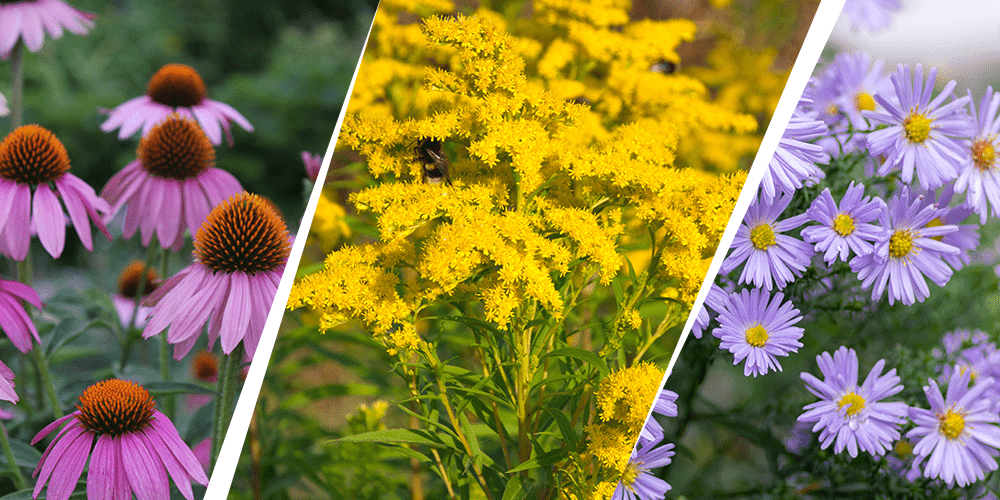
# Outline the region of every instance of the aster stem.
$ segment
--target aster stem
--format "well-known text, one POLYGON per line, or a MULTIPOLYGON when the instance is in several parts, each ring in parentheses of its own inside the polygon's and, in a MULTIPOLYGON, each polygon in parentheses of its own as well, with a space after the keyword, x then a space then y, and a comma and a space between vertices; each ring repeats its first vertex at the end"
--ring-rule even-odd
POLYGON ((9 467, 13 474, 15 484, 18 490, 26 490, 29 486, 19 466, 17 466, 11 445, 9 439, 7 430, 5 424, 0 420, 0 446, 2 446, 4 454, 8 462, 9 467))
POLYGON ((11 131, 21 126, 23 113, 23 97, 24 75, 23 61, 24 45, 23 40, 19 38, 12 49, 11 56, 12 83, 11 96, 11 131))
POLYGON ((221 449, 222 441, 231 419, 232 413, 232 407, 235 400, 239 371, 242 365, 243 347, 241 343, 229 354, 224 354, 218 380, 218 395, 216 400, 215 417, 213 429, 211 463, 213 469, 221 449))

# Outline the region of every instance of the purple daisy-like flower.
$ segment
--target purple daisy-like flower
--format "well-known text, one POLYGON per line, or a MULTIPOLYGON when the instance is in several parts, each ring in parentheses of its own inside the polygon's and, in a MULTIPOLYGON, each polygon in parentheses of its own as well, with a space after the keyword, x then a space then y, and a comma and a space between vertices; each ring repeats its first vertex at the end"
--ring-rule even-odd
POLYGON ((871 223, 887 208, 881 198, 864 196, 864 184, 855 185, 852 181, 838 207, 828 187, 815 199, 806 213, 809 218, 822 225, 804 228, 801 232, 804 241, 814 244, 816 253, 823 253, 824 261, 829 264, 839 259, 846 262, 852 250, 856 256, 873 252, 873 244, 882 234, 882 229, 871 223))
POLYGON ((894 368, 883 375, 885 360, 878 360, 862 384, 858 385, 858 358, 855 351, 842 346, 831 356, 827 351, 817 357, 817 363, 824 377, 822 381, 810 373, 804 372, 800 375, 809 391, 822 400, 804 407, 805 412, 797 418, 799 422, 814 423, 813 432, 820 432, 821 447, 825 449, 833 443, 835 453, 840 453, 846 449, 851 457, 856 457, 859 449, 877 457, 883 456, 900 436, 899 429, 907 414, 907 404, 900 402, 880 402, 885 398, 892 396, 904 390, 894 368))
POLYGON ((226 171, 214 167, 215 152, 208 138, 193 120, 172 114, 151 130, 140 142, 137 152, 138 159, 130 163, 108 181, 100 194, 112 204, 115 213, 123 206, 127 206, 122 236, 127 239, 140 230, 142 245, 149 247, 154 233, 163 248, 181 249, 187 230, 194 235, 213 207, 242 189, 237 179, 226 171))
MULTIPOLYGON (((678 414, 678 409, 676 403, 678 396, 675 392, 665 389, 660 392, 660 393, 652 408, 652 412, 671 417, 676 417, 678 414)), ((664 437, 663 430, 659 423, 653 415, 650 415, 640 432, 640 440, 651 440, 664 437)))
POLYGON ((207 89, 200 75, 192 67, 182 64, 167 64, 154 74, 147 86, 147 94, 130 100, 107 112, 109 117, 101 126, 101 131, 108 132, 119 129, 118 139, 128 138, 141 128, 143 136, 147 135, 154 126, 173 112, 197 121, 213 144, 220 145, 224 133, 229 145, 233 145, 230 122, 235 122, 245 130, 252 132, 254 128, 240 113, 227 104, 207 98, 207 89))
POLYGON ((825 162, 829 159, 822 146, 808 142, 830 133, 827 125, 822 121, 809 117, 797 108, 786 128, 776 150, 762 179, 760 187, 763 199, 770 200, 781 194, 791 194, 802 187, 805 181, 818 181, 825 177, 825 173, 814 164, 821 162, 825 162))
POLYGON ((763 375, 772 370, 782 371, 776 356, 787 356, 789 352, 795 352, 803 345, 799 341, 804 332, 803 328, 794 326, 802 319, 798 310, 789 302, 784 302, 784 295, 779 292, 772 298, 768 292, 759 288, 750 290, 744 289, 738 294, 730 294, 726 306, 719 314, 718 319, 720 326, 712 332, 714 336, 721 339, 720 348, 729 350, 734 356, 734 366, 745 359, 744 376, 751 376, 763 375))
POLYGON ((869 126, 861 112, 876 110, 876 102, 874 96, 881 94, 891 94, 892 89, 889 77, 883 73, 884 60, 880 59, 874 60, 865 52, 841 53, 836 55, 834 61, 829 68, 837 74, 836 95, 833 100, 838 111, 846 115, 849 122, 856 130, 866 130, 869 126))
POLYGON ((922 65, 918 64, 912 78, 909 65, 899 65, 897 71, 890 77, 895 90, 896 100, 891 99, 882 94, 875 95, 874 99, 887 112, 863 111, 862 115, 877 124, 885 124, 889 127, 868 133, 868 145, 872 156, 884 155, 886 160, 878 170, 878 175, 885 176, 898 167, 902 173, 902 181, 910 183, 915 171, 922 189, 936 188, 958 177, 957 168, 967 151, 959 139, 971 133, 969 119, 964 106, 972 100, 968 95, 947 103, 957 83, 953 80, 931 101, 938 69, 932 68, 925 82, 922 65))
POLYGON ((42 245, 53 258, 59 258, 65 246, 67 213, 84 247, 93 250, 91 222, 110 240, 110 236, 103 222, 104 215, 110 212, 110 208, 85 181, 69 173, 70 161, 64 146, 53 133, 37 125, 23 125, 7 135, 0 145, 0 237, 0 252, 22 262, 27 257, 34 228, 42 245))
POLYGON ((952 275, 952 271, 941 257, 945 254, 958 254, 960 250, 933 238, 955 232, 958 228, 953 225, 940 225, 931 227, 930 222, 941 216, 943 211, 933 204, 927 205, 920 196, 911 197, 908 188, 904 186, 900 193, 893 197, 887 209, 879 215, 883 234, 876 243, 874 252, 854 257, 850 262, 851 268, 862 282, 862 289, 872 288, 872 300, 878 300, 888 287, 890 305, 899 300, 908 306, 917 301, 921 302, 930 294, 925 277, 940 287, 945 285, 952 275))
POLYGON ((716 314, 724 308, 727 296, 727 292, 713 282, 709 291, 692 327, 692 333, 696 339, 700 339, 705 328, 708 327, 710 321, 709 308, 716 314))
POLYGON ((61 37, 64 29, 78 35, 86 35, 97 16, 72 7, 61 0, 29 0, 23 1, 6 2, 0 5, 0 54, 7 59, 18 40, 23 40, 26 47, 33 52, 39 51, 43 44, 45 31, 53 40, 61 37))
POLYGON ((270 205, 258 196, 242 192, 215 207, 194 240, 194 262, 163 283, 146 301, 155 308, 142 336, 148 338, 167 330, 167 341, 175 346, 174 359, 181 359, 191 350, 207 323, 210 347, 220 336, 223 352, 229 355, 242 340, 247 356, 253 356, 291 247, 285 223, 270 205))
POLYGON ((909 415, 916 427, 907 433, 907 438, 919 438, 913 449, 919 463, 926 459, 923 470, 924 477, 942 479, 950 486, 954 484, 965 486, 985 477, 985 472, 996 470, 998 466, 996 459, 1000 445, 1000 418, 989 399, 980 397, 995 383, 992 378, 980 380, 970 388, 971 370, 955 370, 951 375, 945 397, 934 380, 929 379, 924 391, 931 406, 930 410, 909 407, 909 415))
POLYGON ((846 0, 842 14, 851 20, 852 29, 857 30, 865 28, 873 32, 881 31, 889 26, 892 14, 900 10, 902 5, 901 0, 846 0))
POLYGON ((738 283, 751 283, 755 286, 770 289, 776 286, 779 290, 800 275, 809 264, 813 250, 812 246, 793 237, 780 233, 796 228, 807 220, 807 216, 802 214, 780 221, 776 220, 792 200, 792 194, 785 194, 769 202, 762 197, 751 204, 734 239, 731 252, 721 266, 721 272, 727 274, 745 262, 745 264, 738 283))
POLYGON ((991 206, 993 217, 1000 216, 1000 162, 998 162, 997 151, 1000 146, 1000 118, 997 113, 1000 108, 1000 92, 994 92, 992 87, 988 87, 980 102, 978 111, 973 102, 971 91, 968 91, 971 115, 975 124, 975 129, 971 140, 966 142, 966 153, 958 169, 958 177, 955 182, 954 188, 956 192, 966 193, 965 203, 972 207, 973 211, 980 216, 980 223, 985 223, 991 206))
MULTIPOLYGON (((973 382, 986 378, 992 378, 996 381, 1000 375, 1000 353, 994 343, 989 341, 988 335, 979 330, 972 331, 960 329, 947 333, 941 338, 945 349, 943 353, 938 350, 934 351, 937 358, 943 362, 939 368, 942 373, 938 380, 942 383, 947 383, 955 370, 971 370, 970 377, 973 382)), ((990 399, 994 405, 1000 404, 1000 388, 995 384, 984 393, 983 397, 990 399)))
POLYGON ((940 215, 931 221, 927 226, 944 225, 954 225, 958 229, 939 238, 942 243, 955 247, 959 250, 959 254, 942 254, 942 258, 956 271, 960 269, 971 262, 970 252, 974 251, 979 245, 980 238, 978 232, 978 227, 974 224, 960 224, 973 214, 973 208, 964 203, 954 206, 950 205, 954 192, 954 184, 948 184, 941 190, 940 195, 936 196, 934 191, 930 191, 924 194, 925 203, 936 205, 941 211, 940 215))
POLYGON ((674 455, 674 445, 669 443, 659 446, 663 437, 648 441, 641 440, 633 450, 625 471, 612 496, 612 500, 663 500, 667 491, 671 489, 670 485, 663 480, 651 474, 650 470, 666 466, 670 464, 674 455))
POLYGON ((138 499, 169 498, 169 476, 186 499, 193 500, 192 481, 207 486, 208 478, 189 447, 183 441, 171 421, 155 408, 155 404, 147 390, 131 381, 112 379, 92 385, 83 392, 76 411, 46 426, 33 438, 32 445, 61 427, 43 455, 34 473, 37 478, 32 498, 37 498, 47 483, 46 500, 67 500, 73 492, 89 456, 90 464, 86 482, 87 498, 98 500, 119 500, 132 498, 133 493, 138 499))

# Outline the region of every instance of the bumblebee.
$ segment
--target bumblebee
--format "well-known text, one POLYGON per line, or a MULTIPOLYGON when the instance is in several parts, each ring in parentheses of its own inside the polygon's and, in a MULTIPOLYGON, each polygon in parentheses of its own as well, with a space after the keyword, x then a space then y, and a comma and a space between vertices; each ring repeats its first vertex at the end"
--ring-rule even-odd
POLYGON ((444 183, 450 185, 450 181, 448 178, 448 163, 447 156, 444 154, 441 141, 436 139, 428 138, 422 138, 415 149, 416 156, 423 165, 423 178, 425 183, 434 185, 444 183))
POLYGON ((678 65, 672 61, 661 60, 650 67, 649 71, 666 75, 675 73, 678 69, 678 65))

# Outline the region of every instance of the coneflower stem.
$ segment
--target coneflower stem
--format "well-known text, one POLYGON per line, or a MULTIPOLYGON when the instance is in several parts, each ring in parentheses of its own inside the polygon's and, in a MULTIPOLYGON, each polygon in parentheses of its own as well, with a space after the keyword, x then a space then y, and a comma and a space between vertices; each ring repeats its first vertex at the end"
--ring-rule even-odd
POLYGON ((233 405, 235 401, 240 369, 242 364, 243 352, 242 344, 239 344, 231 353, 222 355, 222 365, 219 372, 218 385, 218 395, 216 400, 215 415, 213 430, 211 464, 213 469, 220 452, 224 436, 231 420, 233 405))
MULTIPOLYGON (((161 376, 164 381, 172 381, 172 376, 170 366, 170 358, 166 332, 162 332, 160 336, 160 370, 161 376)), ((164 412, 171 420, 174 418, 175 396, 171 394, 164 397, 163 402, 163 408, 164 412)), ((168 260, 170 253, 170 249, 163 249, 162 269, 161 276, 166 279, 168 271, 168 260)))
POLYGON ((43 382, 47 397, 52 408, 54 416, 58 419, 65 415, 61 407, 58 396, 53 383, 51 375, 48 368, 46 359, 42 353, 42 349, 40 345, 32 348, 31 352, 40 376, 43 382))
MULTIPOLYGON (((132 315, 128 326, 125 331, 125 343, 123 347, 123 352, 119 370, 123 371, 128 362, 131 349, 139 333, 135 329, 136 319, 139 313, 141 303, 146 291, 146 278, 151 267, 151 263, 155 259, 158 246, 156 243, 156 237, 154 234, 153 239, 148 247, 143 269, 139 279, 135 293, 132 315)), ((169 414, 168 417, 173 418, 169 414)))
POLYGON ((0 446, 2 446, 4 454, 8 462, 9 467, 14 477, 15 484, 18 490, 26 490, 29 486, 19 467, 17 466, 11 445, 9 439, 6 427, 0 420, 0 446))
POLYGON ((24 45, 23 40, 18 39, 12 50, 11 57, 12 82, 11 97, 11 131, 22 125, 23 107, 23 96, 24 76, 23 59, 24 45))

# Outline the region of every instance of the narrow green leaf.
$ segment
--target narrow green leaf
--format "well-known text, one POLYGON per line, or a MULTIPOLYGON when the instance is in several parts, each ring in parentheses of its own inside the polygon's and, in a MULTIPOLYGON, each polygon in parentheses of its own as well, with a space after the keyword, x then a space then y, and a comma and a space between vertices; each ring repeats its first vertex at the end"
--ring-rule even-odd
POLYGON ((578 359, 596 368, 606 377, 610 372, 605 360, 592 352, 584 349, 573 347, 566 347, 543 354, 542 358, 553 356, 564 356, 578 359))

